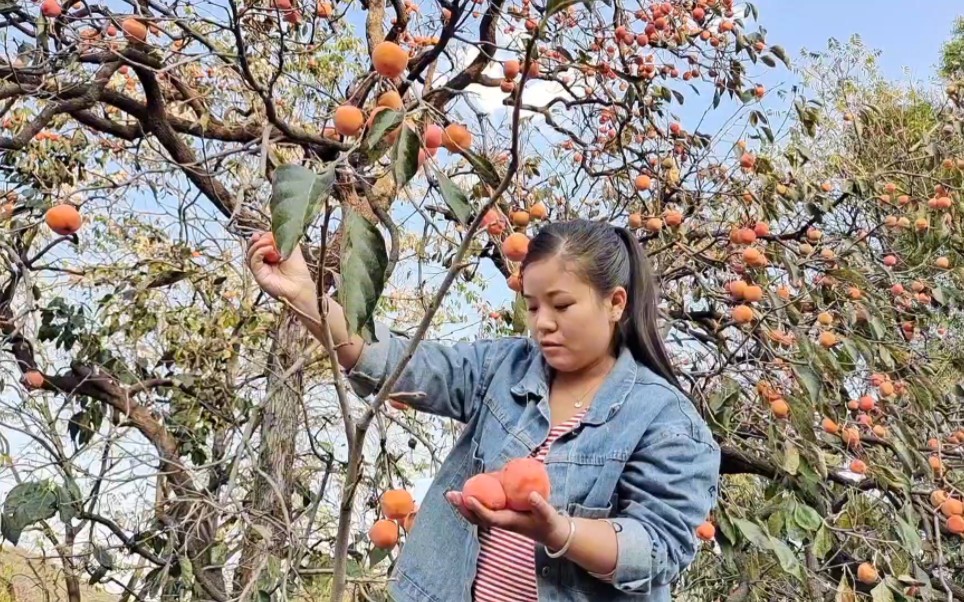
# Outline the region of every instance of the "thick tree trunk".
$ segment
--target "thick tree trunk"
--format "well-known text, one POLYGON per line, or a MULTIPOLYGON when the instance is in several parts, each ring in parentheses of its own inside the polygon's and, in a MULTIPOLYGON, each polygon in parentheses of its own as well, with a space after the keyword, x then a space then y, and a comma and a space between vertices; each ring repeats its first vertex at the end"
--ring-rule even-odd
MULTIPOLYGON (((267 383, 268 397, 262 411, 260 450, 252 489, 249 496, 251 524, 245 536, 240 564, 235 580, 235 591, 237 595, 260 575, 259 564, 273 552, 279 552, 287 545, 289 527, 285 518, 290 515, 293 465, 299 424, 299 407, 303 393, 302 371, 298 370, 283 381, 281 377, 304 352, 307 339, 304 328, 293 312, 284 311, 271 352, 270 371, 267 383)), ((257 594, 256 588, 252 587, 247 589, 252 597, 257 594)))

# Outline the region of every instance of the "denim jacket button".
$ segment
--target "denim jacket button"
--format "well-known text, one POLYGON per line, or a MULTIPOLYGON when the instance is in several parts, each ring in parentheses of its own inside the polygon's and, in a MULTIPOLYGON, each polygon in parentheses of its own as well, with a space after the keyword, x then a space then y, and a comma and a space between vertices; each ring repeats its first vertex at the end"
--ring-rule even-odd
POLYGON ((550 573, 550 567, 545 565, 542 569, 541 573, 543 577, 548 577, 550 573))

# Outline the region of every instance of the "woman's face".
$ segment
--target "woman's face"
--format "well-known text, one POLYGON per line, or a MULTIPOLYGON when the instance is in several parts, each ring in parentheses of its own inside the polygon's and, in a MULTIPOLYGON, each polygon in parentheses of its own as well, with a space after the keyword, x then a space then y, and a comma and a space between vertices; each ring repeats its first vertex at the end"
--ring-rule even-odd
POLYGON ((619 287, 604 298, 576 273, 571 264, 566 265, 557 256, 549 259, 527 265, 523 277, 523 295, 527 303, 530 334, 539 344, 548 365, 561 372, 573 372, 584 368, 609 354, 615 326, 625 311, 627 297, 625 289, 619 287))

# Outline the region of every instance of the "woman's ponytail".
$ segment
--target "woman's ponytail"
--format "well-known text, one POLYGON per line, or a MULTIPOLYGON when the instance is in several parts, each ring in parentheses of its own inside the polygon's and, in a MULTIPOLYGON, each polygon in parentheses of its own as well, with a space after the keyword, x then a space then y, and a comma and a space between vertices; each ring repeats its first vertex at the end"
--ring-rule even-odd
POLYGON ((628 301, 626 310, 618 326, 618 334, 621 343, 628 347, 636 360, 647 366, 677 388, 682 389, 675 375, 658 326, 658 298, 656 281, 649 261, 641 245, 628 229, 616 226, 616 231, 625 246, 629 263, 629 279, 627 289, 628 301))

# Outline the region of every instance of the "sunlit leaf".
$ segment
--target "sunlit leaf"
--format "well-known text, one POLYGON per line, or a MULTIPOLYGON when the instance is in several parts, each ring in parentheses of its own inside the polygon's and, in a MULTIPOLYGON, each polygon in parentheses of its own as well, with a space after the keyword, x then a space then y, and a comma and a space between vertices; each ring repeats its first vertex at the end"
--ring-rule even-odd
POLYGON ((367 342, 375 339, 373 317, 375 309, 384 287, 388 258, 384 239, 378 229, 355 211, 348 209, 346 213, 346 224, 344 244, 341 254, 340 269, 342 284, 338 289, 338 300, 344 309, 350 333, 359 333, 367 342))
POLYGON ((300 242, 306 228, 314 219, 330 194, 334 184, 336 173, 334 164, 329 164, 320 175, 302 166, 289 164, 280 166, 275 170, 270 204, 272 223, 272 229, 277 247, 283 258, 288 258, 300 242))

